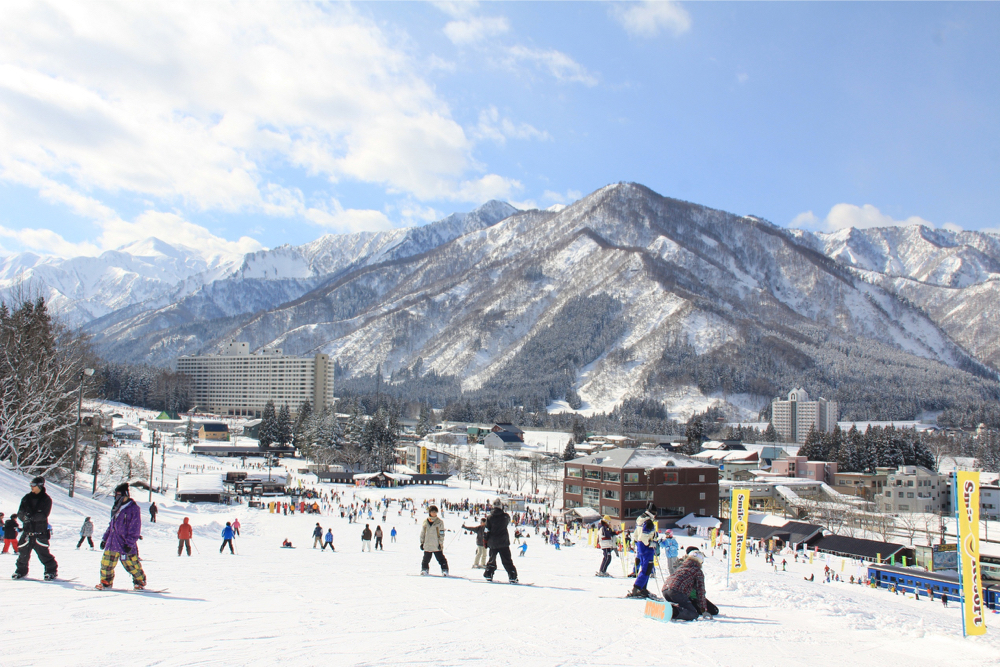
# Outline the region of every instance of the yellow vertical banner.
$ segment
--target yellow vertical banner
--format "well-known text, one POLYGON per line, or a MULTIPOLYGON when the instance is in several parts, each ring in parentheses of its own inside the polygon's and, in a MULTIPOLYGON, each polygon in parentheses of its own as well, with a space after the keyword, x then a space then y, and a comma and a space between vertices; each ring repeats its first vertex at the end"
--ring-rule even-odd
POLYGON ((963 599, 963 631, 966 636, 985 634, 986 630, 983 595, 979 559, 979 538, 980 484, 978 472, 956 472, 953 486, 958 532, 958 552, 960 583, 963 599))
POLYGON ((749 490, 731 490, 730 533, 730 573, 743 572, 747 570, 746 557, 746 547, 749 513, 749 490))
POLYGON ((710 533, 710 546, 713 550, 716 547, 717 529, 713 528, 710 533))

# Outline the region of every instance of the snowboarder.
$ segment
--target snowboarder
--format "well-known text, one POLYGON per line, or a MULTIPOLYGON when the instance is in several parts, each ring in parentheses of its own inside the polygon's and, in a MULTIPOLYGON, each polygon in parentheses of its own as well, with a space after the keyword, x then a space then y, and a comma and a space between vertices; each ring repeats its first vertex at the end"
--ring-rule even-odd
POLYGON ((486 528, 486 516, 482 517, 479 525, 471 527, 463 525, 462 528, 475 534, 476 536, 476 544, 477 550, 472 569, 485 569, 487 558, 487 550, 484 536, 486 528))
POLYGON ((653 561, 656 550, 656 542, 657 534, 654 522, 656 511, 654 503, 649 503, 644 513, 637 518, 634 536, 637 558, 639 563, 636 569, 637 576, 632 589, 627 596, 637 598, 650 597, 647 585, 654 566, 653 561))
POLYGON ((603 550, 603 557, 599 569, 595 575, 599 577, 608 577, 612 576, 606 571, 611 562, 614 545, 614 532, 610 525, 611 517, 605 514, 602 518, 598 526, 598 546, 603 550))
POLYGON ((17 522, 16 512, 3 523, 3 532, 4 542, 2 554, 8 553, 8 548, 13 548, 13 553, 18 554, 18 539, 19 526, 17 522))
POLYGON ((716 614, 719 610, 709 603, 705 596, 704 574, 702 570, 704 555, 695 547, 689 547, 686 558, 681 561, 675 572, 666 579, 662 590, 664 599, 673 605, 673 618, 688 621, 696 619, 699 615, 711 617, 713 608, 716 614))
POLYGON ((487 521, 485 538, 489 549, 489 558, 484 573, 486 580, 491 582, 497 568, 496 559, 499 554, 509 578, 509 582, 513 584, 519 583, 516 569, 511 558, 509 533, 508 528, 510 517, 504 510, 500 499, 495 499, 492 511, 487 521))
POLYGON ((152 523, 156 523, 156 517, 158 513, 158 509, 154 501, 149 507, 150 521, 152 523))
POLYGON ((318 544, 322 549, 322 542, 323 534, 322 529, 319 523, 317 522, 313 531, 312 535, 314 538, 313 548, 316 549, 318 544))
POLYGON ((185 517, 182 524, 178 529, 177 536, 179 541, 178 548, 178 556, 182 556, 182 551, 185 547, 189 558, 191 555, 191 541, 193 537, 193 529, 189 522, 189 518, 185 517))
POLYGON ((327 530, 327 532, 324 538, 324 543, 322 549, 326 549, 328 545, 332 553, 335 550, 333 543, 333 539, 332 528, 327 530))
POLYGON ((112 588, 115 575, 115 569, 119 559, 132 577, 134 589, 140 591, 145 588, 146 578, 138 557, 137 542, 141 534, 141 513, 139 507, 130 497, 128 483, 122 483, 115 488, 114 503, 111 512, 111 520, 102 538, 100 546, 103 551, 101 562, 101 581, 95 588, 102 590, 112 588))
POLYGON ((519 557, 524 557, 525 554, 527 549, 527 544, 526 542, 522 542, 519 548, 519 557))
POLYGON ((23 497, 17 514, 21 521, 22 529, 17 549, 18 555, 15 572, 11 578, 20 579, 28 575, 28 563, 33 550, 44 566, 44 579, 49 580, 57 578, 58 563, 49 551, 49 536, 48 519, 52 506, 52 501, 45 491, 45 479, 39 476, 32 479, 30 492, 23 497))
POLYGON ((78 550, 86 539, 91 549, 94 549, 94 544, 92 538, 94 526, 90 517, 86 517, 80 531, 80 539, 76 547, 78 550))
POLYGON ((377 526, 377 527, 374 533, 375 541, 375 550, 383 550, 383 532, 381 526, 377 526))
POLYGON ((429 571, 429 566, 431 555, 435 557, 442 570, 442 575, 448 576, 448 564, 443 552, 445 532, 445 524, 438 516, 438 508, 432 504, 428 509, 428 517, 421 527, 420 540, 420 547, 423 552, 421 567, 421 575, 427 575, 429 571))
POLYGON ((221 533, 223 540, 219 553, 222 554, 224 549, 228 544, 231 554, 234 554, 233 539, 235 534, 230 522, 227 522, 225 527, 221 533))
POLYGON ((397 531, 396 531, 395 527, 393 527, 390 532, 391 542, 394 543, 396 542, 397 531))
POLYGON ((362 551, 371 551, 371 542, 373 534, 368 523, 362 532, 362 551))

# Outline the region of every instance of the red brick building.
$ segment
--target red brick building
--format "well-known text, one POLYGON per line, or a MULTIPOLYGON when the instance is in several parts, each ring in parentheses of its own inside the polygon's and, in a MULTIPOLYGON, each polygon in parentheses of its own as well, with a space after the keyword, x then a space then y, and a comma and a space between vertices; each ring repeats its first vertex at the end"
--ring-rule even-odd
POLYGON ((590 507, 614 519, 627 521, 640 515, 651 500, 658 509, 658 517, 667 522, 681 518, 686 515, 717 516, 719 499, 718 468, 687 456, 656 450, 617 449, 575 459, 564 464, 565 473, 563 495, 564 508, 590 507))

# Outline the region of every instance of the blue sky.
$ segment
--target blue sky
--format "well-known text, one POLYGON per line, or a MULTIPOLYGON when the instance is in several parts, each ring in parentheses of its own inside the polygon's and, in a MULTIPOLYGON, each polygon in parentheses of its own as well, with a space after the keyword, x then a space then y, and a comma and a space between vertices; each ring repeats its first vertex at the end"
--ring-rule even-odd
POLYGON ((1000 6, 996 3, 531 3, 160 3, 38 3, 0 6, 0 251, 90 255, 153 235, 214 253, 233 253, 311 240, 323 234, 421 224, 499 197, 522 207, 565 204, 613 181, 638 181, 665 195, 814 230, 914 222, 967 229, 1000 229, 1000 6))

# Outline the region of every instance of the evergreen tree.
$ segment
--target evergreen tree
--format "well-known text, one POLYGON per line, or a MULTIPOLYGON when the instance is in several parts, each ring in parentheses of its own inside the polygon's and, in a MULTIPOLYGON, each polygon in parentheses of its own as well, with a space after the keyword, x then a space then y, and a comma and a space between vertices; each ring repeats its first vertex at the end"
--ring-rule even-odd
POLYGON ((278 413, 276 421, 275 439, 280 446, 284 447, 289 445, 292 440, 293 434, 293 425, 288 404, 284 404, 278 413))
POLYGON ((686 425, 685 436, 688 442, 684 448, 684 454, 693 455, 701 452, 701 446, 704 439, 704 432, 705 428, 702 419, 702 415, 693 415, 686 425))
POLYGON ((418 437, 422 438, 433 429, 433 411, 429 405, 421 403, 418 421, 415 431, 418 437))
POLYGON ((259 426, 258 437, 258 447, 265 450, 270 448, 278 440, 277 425, 277 418, 273 401, 269 400, 265 405, 259 426))
POLYGON ((822 435, 813 427, 811 427, 803 445, 798 452, 798 456, 804 456, 809 461, 820 461, 824 460, 824 453, 822 445, 822 435))
POLYGON ((762 436, 761 437, 761 441, 769 443, 774 443, 778 442, 778 434, 772 423, 769 423, 762 436))
POLYGON ((570 408, 574 410, 579 410, 582 406, 582 400, 578 393, 573 389, 571 388, 567 390, 565 399, 570 408))
POLYGON ((190 451, 190 447, 193 445, 195 437, 195 431, 194 431, 192 418, 189 415, 187 422, 185 430, 184 439, 184 444, 190 451))
POLYGON ((575 416, 572 423, 572 432, 575 443, 578 444, 585 442, 587 437, 587 432, 584 423, 577 418, 575 416))
POLYGON ((563 461, 569 461, 573 460, 577 457, 577 453, 575 447, 575 443, 572 437, 568 442, 564 450, 562 457, 563 461))
POLYGON ((312 444, 307 436, 307 432, 312 422, 312 417, 313 409, 310 401, 307 399, 300 404, 297 413, 294 426, 292 430, 294 445, 299 446, 306 444, 312 444))

